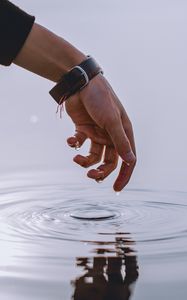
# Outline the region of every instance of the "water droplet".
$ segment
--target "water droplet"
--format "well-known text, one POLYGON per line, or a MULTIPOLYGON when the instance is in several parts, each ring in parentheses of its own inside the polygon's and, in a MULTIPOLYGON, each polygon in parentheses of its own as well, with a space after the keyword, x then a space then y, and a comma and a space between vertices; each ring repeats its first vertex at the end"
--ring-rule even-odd
POLYGON ((96 180, 98 184, 99 182, 99 184, 103 182, 103 180, 102 179, 97 179, 99 180, 96 180))
POLYGON ((75 145, 75 149, 77 152, 80 148, 80 145, 78 140, 75 145))
POLYGON ((116 196, 119 196, 120 194, 119 190, 117 193, 116 191, 116 196))

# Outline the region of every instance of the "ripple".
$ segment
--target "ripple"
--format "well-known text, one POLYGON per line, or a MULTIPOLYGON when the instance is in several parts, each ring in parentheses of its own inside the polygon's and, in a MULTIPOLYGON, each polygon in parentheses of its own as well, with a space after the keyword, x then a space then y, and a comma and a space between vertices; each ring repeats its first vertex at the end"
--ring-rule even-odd
POLYGON ((71 213, 70 216, 77 219, 84 220, 96 221, 110 219, 117 217, 117 214, 115 214, 111 211, 107 210, 104 208, 100 206, 97 206, 99 207, 92 209, 94 208, 88 207, 90 208, 85 208, 80 210, 76 210, 71 213))
POLYGON ((82 189, 77 185, 62 186, 59 184, 46 184, 19 185, 18 183, 13 187, 8 187, 1 189, 0 198, 0 225, 1 227, 0 240, 6 240, 14 242, 24 242, 31 241, 36 244, 37 241, 55 239, 61 241, 83 241, 86 243, 95 243, 97 242, 110 243, 114 240, 111 236, 119 236, 122 232, 128 238, 130 234, 133 239, 132 244, 136 243, 136 248, 140 253, 145 254, 181 253, 185 251, 187 244, 186 240, 187 234, 187 194, 180 192, 174 192, 143 190, 127 190, 116 197, 115 194, 105 188, 92 191, 88 188, 82 189))

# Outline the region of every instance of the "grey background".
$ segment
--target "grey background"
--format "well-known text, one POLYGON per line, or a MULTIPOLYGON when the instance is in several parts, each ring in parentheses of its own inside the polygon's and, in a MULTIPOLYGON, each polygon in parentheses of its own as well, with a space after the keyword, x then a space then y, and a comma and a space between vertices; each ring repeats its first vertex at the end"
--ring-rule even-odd
MULTIPOLYGON (((14 2, 30 13, 36 16, 36 21, 63 37, 87 54, 94 56, 102 65, 106 75, 128 112, 134 125, 138 157, 138 163, 131 182, 129 186, 162 188, 167 189, 186 189, 187 166, 186 151, 187 142, 186 133, 187 123, 186 119, 187 99, 186 83, 187 73, 187 60, 186 56, 187 44, 187 23, 186 16, 187 2, 183 0, 136 0, 132 1, 128 0, 63 1, 57 0, 52 1, 44 0, 38 1, 15 0, 14 2)), ((72 159, 74 151, 68 148, 65 142, 67 137, 75 131, 69 118, 64 115, 61 121, 55 114, 56 106, 48 94, 48 91, 54 84, 13 65, 8 68, 0 66, 0 105, 1 109, 0 116, 0 159, 1 173, 26 169, 64 169, 64 177, 68 168, 80 173, 86 185, 85 170, 81 170, 73 164, 72 159)), ((111 182, 115 176, 116 171, 107 182, 111 182)), ((89 143, 83 149, 84 154, 88 148, 89 143)), ((72 175, 76 181, 76 172, 72 175)))

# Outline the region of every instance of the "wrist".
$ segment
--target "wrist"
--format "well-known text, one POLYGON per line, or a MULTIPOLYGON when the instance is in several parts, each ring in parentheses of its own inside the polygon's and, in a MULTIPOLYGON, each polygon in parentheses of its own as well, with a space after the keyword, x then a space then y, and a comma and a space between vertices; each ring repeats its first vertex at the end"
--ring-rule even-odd
POLYGON ((59 105, 63 104, 62 103, 73 95, 85 88, 91 80, 96 76, 101 73, 103 74, 102 70, 98 64, 92 57, 88 56, 87 56, 85 60, 83 60, 80 64, 76 65, 63 75, 62 74, 61 78, 57 84, 50 90, 50 94, 59 105))
POLYGON ((62 52, 60 48, 56 50, 55 60, 56 68, 58 71, 56 75, 56 77, 54 81, 57 82, 62 78, 62 76, 68 72, 74 67, 78 65, 88 57, 73 47, 69 46, 66 47, 65 55, 62 56, 62 52))

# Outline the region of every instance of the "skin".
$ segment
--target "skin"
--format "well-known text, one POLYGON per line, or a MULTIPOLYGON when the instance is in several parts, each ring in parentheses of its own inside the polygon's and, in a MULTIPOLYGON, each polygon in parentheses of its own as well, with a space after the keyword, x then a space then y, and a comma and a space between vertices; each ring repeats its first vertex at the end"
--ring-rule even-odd
MULTIPOLYGON (((105 179, 117 166, 119 158, 121 159, 121 167, 118 175, 113 187, 115 191, 121 191, 128 183, 136 163, 136 153, 132 125, 124 108, 112 88, 103 75, 99 74, 91 80, 87 86, 79 92, 74 95, 65 102, 65 107, 68 114, 72 120, 75 126, 75 134, 67 139, 68 145, 75 148, 82 145, 88 137, 91 142, 88 156, 76 155, 73 161, 85 168, 92 167, 99 163, 99 167, 89 170, 87 176, 97 181, 105 179)), ((15 60, 14 63, 30 71, 55 82, 58 82, 62 75, 69 71, 71 68, 85 60, 86 56, 68 42, 41 26, 35 23, 24 45, 15 60)))

